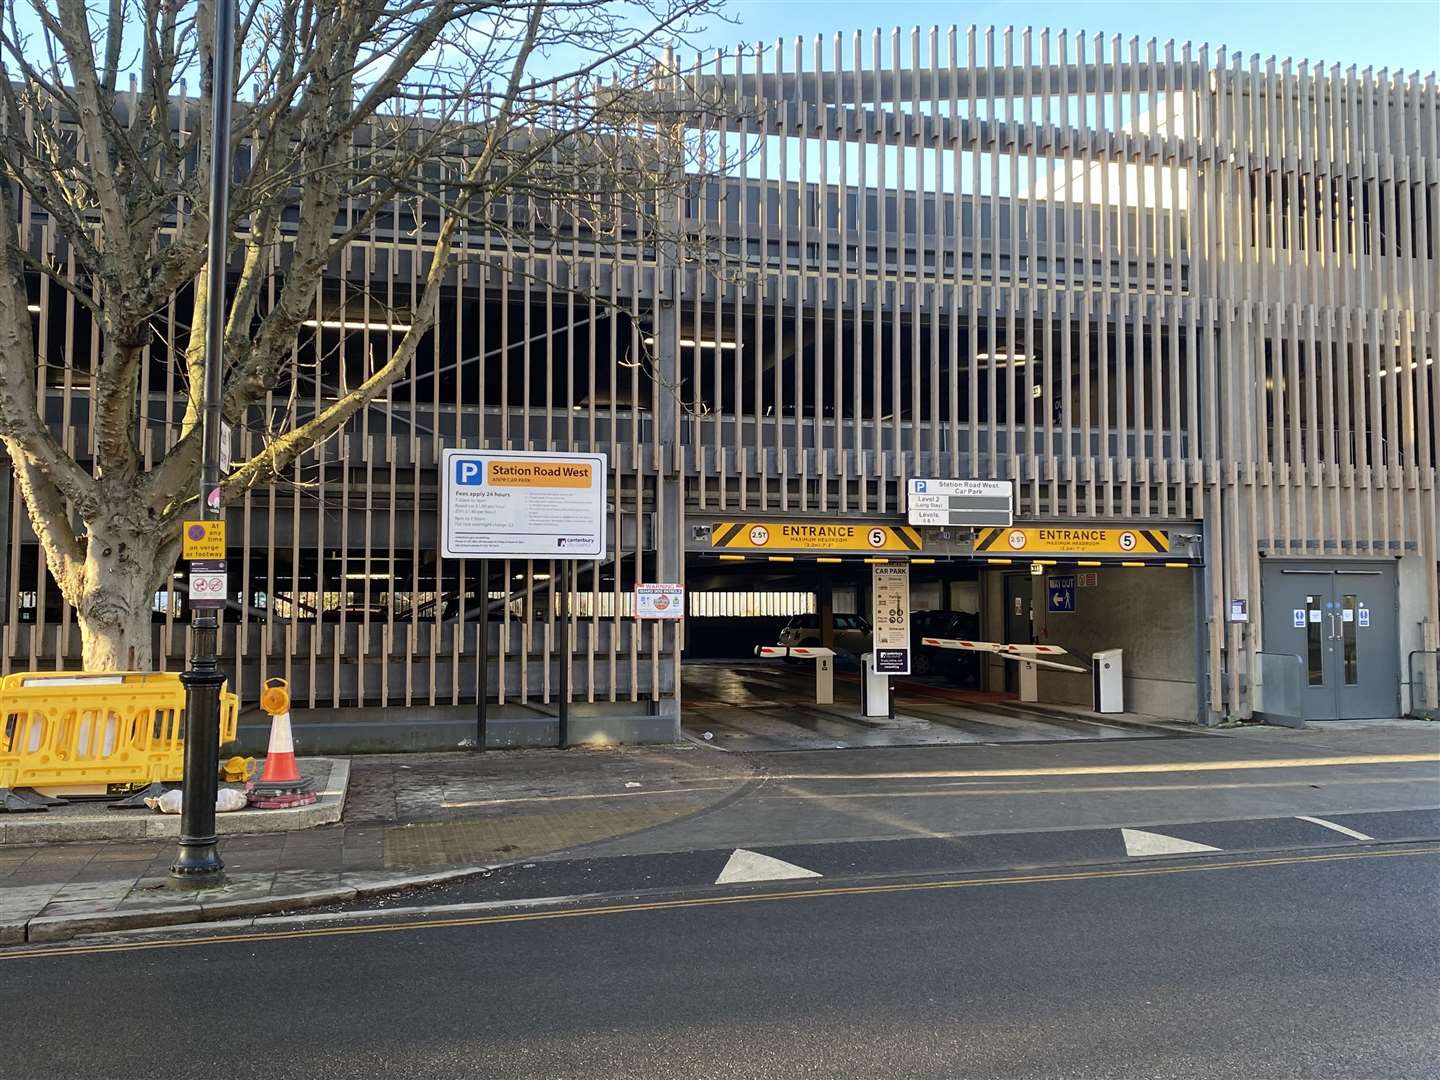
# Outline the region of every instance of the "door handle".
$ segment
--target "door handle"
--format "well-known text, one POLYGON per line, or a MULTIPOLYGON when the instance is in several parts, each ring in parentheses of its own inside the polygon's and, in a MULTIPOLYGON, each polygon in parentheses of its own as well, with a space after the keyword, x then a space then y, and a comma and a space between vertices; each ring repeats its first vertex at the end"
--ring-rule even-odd
POLYGON ((1329 614, 1331 632, 1330 637, 1331 640, 1337 640, 1340 636, 1337 630, 1337 620, 1338 616, 1334 613, 1329 614))

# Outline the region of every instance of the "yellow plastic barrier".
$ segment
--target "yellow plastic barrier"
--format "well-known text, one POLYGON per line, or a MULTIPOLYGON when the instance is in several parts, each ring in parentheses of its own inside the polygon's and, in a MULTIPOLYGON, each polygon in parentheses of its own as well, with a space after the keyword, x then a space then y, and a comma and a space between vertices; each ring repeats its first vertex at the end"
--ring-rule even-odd
MULTIPOLYGON (((183 723, 185 691, 176 673, 118 673, 96 674, 56 672, 11 674, 0 682, 0 789, 35 788, 54 794, 94 792, 110 785, 145 784, 182 779, 184 754, 183 723)), ((222 687, 220 743, 235 739, 239 710, 238 697, 222 687)))

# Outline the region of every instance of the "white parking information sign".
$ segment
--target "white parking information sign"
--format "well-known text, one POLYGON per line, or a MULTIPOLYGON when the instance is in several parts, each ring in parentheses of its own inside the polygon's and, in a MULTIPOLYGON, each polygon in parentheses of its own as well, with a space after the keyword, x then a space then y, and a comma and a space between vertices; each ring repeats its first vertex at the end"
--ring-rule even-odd
POLYGON ((441 484, 441 549, 444 558, 600 559, 606 556, 607 455, 510 451, 477 451, 447 449, 443 452, 441 484))
POLYGON ((1013 484, 1009 480, 909 479, 907 497, 907 522, 919 526, 990 527, 1009 527, 1013 522, 1013 484))
POLYGON ((908 565, 874 564, 872 568, 872 611, 874 670, 885 674, 909 674, 911 665, 910 652, 910 594, 908 565))
POLYGON ((684 617, 684 584, 668 583, 638 583, 635 588, 636 616, 641 619, 679 620, 684 617))

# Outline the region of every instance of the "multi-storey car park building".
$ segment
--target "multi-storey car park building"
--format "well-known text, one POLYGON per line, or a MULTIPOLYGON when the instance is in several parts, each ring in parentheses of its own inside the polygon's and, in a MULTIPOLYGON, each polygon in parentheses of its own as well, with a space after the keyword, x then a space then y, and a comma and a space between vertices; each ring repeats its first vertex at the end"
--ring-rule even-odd
MULTIPOLYGON (((576 735, 673 738, 690 655, 740 655, 773 636, 780 615, 863 610, 870 558, 910 560, 915 606, 974 610, 987 640, 1061 642, 1074 653, 1125 648, 1127 708, 1165 716, 1387 717, 1434 701, 1437 622, 1436 398, 1440 375, 1440 103, 1434 77, 1247 56, 1220 49, 1049 31, 934 29, 826 37, 706 58, 670 100, 703 99, 686 134, 714 157, 672 214, 694 246, 632 231, 618 250, 541 219, 528 246, 474 231, 463 245, 438 327, 403 383, 279 482, 228 507, 233 604, 225 631, 226 661, 245 698, 280 674, 315 718, 387 726, 399 716, 467 729, 477 692, 481 595, 490 597, 488 692, 505 741, 545 740, 566 662, 576 735), (463 563, 437 556, 437 467, 445 447, 604 451, 610 468, 610 557, 578 565, 567 605, 558 564, 463 563), (1014 481, 1017 534, 904 526, 909 478, 996 478, 1014 481), (690 617, 684 625, 636 621, 630 592, 637 581, 686 581, 690 617), (883 527, 881 548, 820 546, 796 525, 883 527), (1074 536, 1025 530, 1125 530, 1134 546, 1096 553, 1074 536), (1052 574, 1077 576, 1074 611, 1047 612, 1043 584, 1052 574)), ((301 416, 357 379, 403 321, 427 235, 382 219, 333 274, 297 344, 292 379, 266 406, 301 416)), ((9 670, 78 665, 78 634, 13 493, 6 505, 4 660, 9 670)), ((91 336, 83 310, 34 286, 45 414, 69 446, 86 447, 91 336)), ((145 373, 146 447, 172 440, 185 392, 158 341, 145 373)), ((157 663, 184 665, 187 613, 178 591, 156 596, 157 663)), ((1086 679, 1057 671, 1040 676, 1041 700, 1088 701, 1086 679)), ((39 212, 26 207, 39 255, 57 243, 39 212)), ((243 460, 259 436, 239 431, 232 452, 243 460)), ((185 337, 172 312, 165 341, 185 337)))

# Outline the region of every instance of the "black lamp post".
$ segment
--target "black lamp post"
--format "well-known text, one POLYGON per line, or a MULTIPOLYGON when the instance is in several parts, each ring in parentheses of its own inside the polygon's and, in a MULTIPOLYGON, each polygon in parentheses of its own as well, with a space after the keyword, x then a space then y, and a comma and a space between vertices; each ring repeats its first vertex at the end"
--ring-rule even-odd
MULTIPOLYGON (((211 160, 201 463, 200 484, 201 518, 219 518, 221 408, 231 152, 230 135, 233 92, 234 16, 233 0, 219 0, 215 5, 212 60, 211 160)), ((218 665, 219 608, 192 608, 193 647, 191 668, 180 675, 186 694, 185 749, 180 837, 177 856, 169 871, 173 879, 195 885, 214 883, 224 874, 216 834, 215 800, 218 792, 220 696, 225 679, 218 665)))

